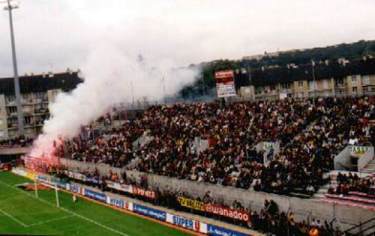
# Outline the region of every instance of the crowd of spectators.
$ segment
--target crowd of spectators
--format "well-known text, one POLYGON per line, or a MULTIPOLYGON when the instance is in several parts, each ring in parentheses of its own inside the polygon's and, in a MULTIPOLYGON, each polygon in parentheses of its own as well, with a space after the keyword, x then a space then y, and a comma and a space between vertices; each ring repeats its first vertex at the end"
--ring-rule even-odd
POLYGON ((375 199, 375 177, 371 176, 364 177, 360 177, 355 173, 350 172, 349 174, 343 174, 339 172, 336 178, 336 189, 332 186, 330 187, 328 192, 331 194, 349 195, 349 192, 358 192, 370 195, 374 197, 375 199))
POLYGON ((33 139, 24 136, 20 136, 11 139, 3 140, 0 141, 0 148, 9 148, 26 147, 32 145, 33 139))
POLYGON ((85 127, 79 136, 71 140, 66 140, 58 150, 58 155, 81 161, 104 163, 117 167, 131 168, 143 172, 196 181, 255 190, 280 193, 288 193, 296 191, 311 194, 324 182, 323 173, 333 169, 333 157, 339 152, 352 140, 359 144, 374 144, 375 130, 370 121, 375 119, 374 97, 363 97, 359 98, 348 97, 344 98, 292 99, 274 101, 240 102, 225 104, 219 102, 152 106, 134 120, 129 120, 121 127, 98 134, 92 133, 92 127, 85 127), (264 162, 264 153, 256 150, 256 145, 263 141, 280 142, 280 152, 272 157, 270 162, 264 162), (199 151, 194 145, 196 138, 208 141, 208 148, 199 151), (143 136, 150 138, 141 145, 133 145, 134 141, 143 136))

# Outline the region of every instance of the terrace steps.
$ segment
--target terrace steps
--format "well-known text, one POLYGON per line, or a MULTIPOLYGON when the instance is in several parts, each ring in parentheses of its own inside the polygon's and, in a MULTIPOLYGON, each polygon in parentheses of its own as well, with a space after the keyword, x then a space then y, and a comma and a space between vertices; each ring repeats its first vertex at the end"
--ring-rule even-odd
POLYGON ((369 162, 366 166, 361 172, 371 174, 375 174, 375 160, 373 160, 369 162))

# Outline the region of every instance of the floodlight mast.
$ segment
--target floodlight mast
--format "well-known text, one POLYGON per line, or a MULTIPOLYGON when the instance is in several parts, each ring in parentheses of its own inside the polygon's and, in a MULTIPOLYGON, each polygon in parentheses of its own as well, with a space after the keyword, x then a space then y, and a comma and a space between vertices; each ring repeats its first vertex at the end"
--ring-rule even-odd
POLYGON ((11 38, 12 55, 12 59, 14 76, 14 81, 15 97, 17 110, 18 126, 18 134, 20 135, 24 135, 24 119, 21 101, 20 87, 17 62, 16 51, 15 40, 13 22, 13 17, 12 10, 17 9, 18 5, 12 0, 7 0, 2 2, 2 3, 6 3, 4 10, 8 11, 9 15, 10 34, 11 38))

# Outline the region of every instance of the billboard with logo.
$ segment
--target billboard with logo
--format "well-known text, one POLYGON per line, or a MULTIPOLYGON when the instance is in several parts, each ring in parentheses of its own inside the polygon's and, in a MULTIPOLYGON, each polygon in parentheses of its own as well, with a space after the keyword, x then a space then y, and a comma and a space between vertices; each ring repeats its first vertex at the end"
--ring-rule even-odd
POLYGON ((227 70, 223 71, 217 71, 215 74, 216 83, 217 95, 219 98, 226 97, 236 96, 236 93, 234 79, 234 74, 233 70, 227 70))

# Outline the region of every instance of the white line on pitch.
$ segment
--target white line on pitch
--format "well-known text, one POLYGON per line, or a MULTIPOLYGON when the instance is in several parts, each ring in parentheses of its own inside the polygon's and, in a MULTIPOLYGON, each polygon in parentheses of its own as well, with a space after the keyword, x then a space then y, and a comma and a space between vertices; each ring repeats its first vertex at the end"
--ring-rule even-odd
POLYGON ((1 209, 0 208, 0 212, 11 219, 19 224, 24 227, 28 227, 28 225, 27 225, 10 214, 1 209))
POLYGON ((69 218, 73 217, 73 215, 69 215, 67 216, 61 217, 49 220, 43 221, 28 225, 27 227, 37 226, 38 225, 42 225, 44 224, 53 222, 69 218))
MULTIPOLYGON (((70 214, 94 224, 107 230, 123 236, 130 236, 127 234, 122 232, 105 225, 102 224, 96 221, 81 215, 70 210, 62 207, 57 208, 68 213, 70 213, 70 214)), ((17 188, 6 183, 2 181, 0 181, 0 183, 26 195, 34 199, 36 199, 50 206, 55 207, 57 207, 55 205, 45 200, 40 198, 36 198, 35 195, 31 194, 17 188)))

